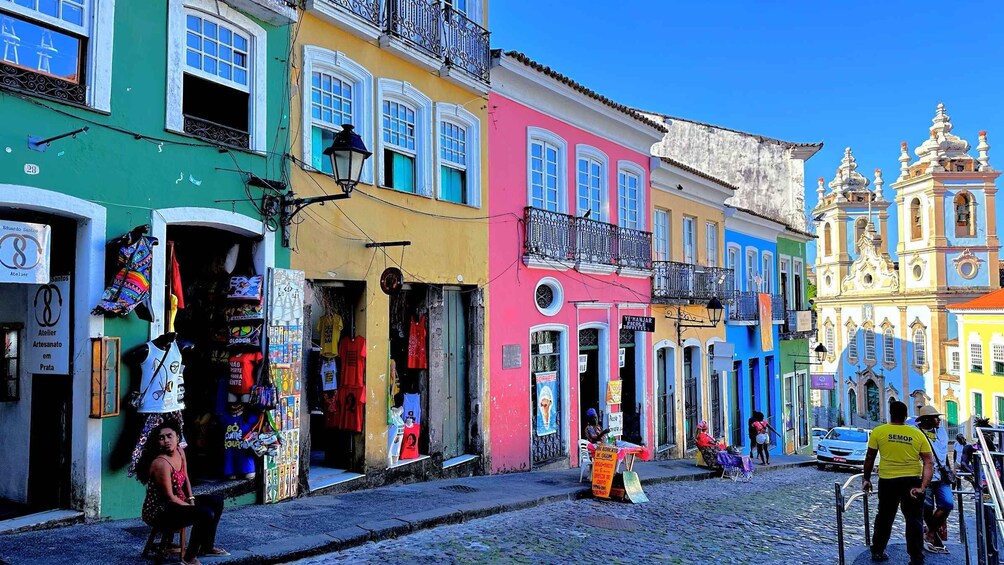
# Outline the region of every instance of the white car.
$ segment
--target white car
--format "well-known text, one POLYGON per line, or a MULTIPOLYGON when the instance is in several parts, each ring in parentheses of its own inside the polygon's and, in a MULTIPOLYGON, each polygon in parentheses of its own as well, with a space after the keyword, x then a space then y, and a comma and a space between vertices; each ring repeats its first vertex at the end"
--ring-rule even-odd
POLYGON ((811 448, 812 454, 815 454, 818 443, 821 439, 827 435, 829 429, 817 427, 813 427, 810 432, 811 440, 811 448))
MULTIPOLYGON (((863 467, 866 455, 868 442, 871 430, 853 427, 837 427, 830 430, 823 438, 818 441, 816 453, 818 467, 823 470, 828 464, 837 467, 849 467, 856 468, 863 467)), ((876 457, 876 467, 878 463, 878 457, 876 457)))

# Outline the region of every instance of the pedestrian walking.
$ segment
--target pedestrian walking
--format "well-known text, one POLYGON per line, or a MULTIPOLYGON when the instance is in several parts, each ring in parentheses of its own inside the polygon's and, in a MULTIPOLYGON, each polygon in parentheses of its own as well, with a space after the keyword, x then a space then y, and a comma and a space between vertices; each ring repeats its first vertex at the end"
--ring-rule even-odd
POLYGON ((925 535, 925 547, 932 553, 949 553, 944 541, 947 537, 947 520, 954 507, 952 493, 955 477, 948 460, 948 443, 947 434, 941 425, 941 413, 932 406, 923 406, 917 412, 917 427, 921 429, 927 437, 932 449, 934 460, 932 479, 925 495, 924 510, 924 518, 927 528, 925 535))
POLYGON ((756 433, 755 438, 754 437, 758 456, 762 464, 766 465, 770 465, 770 454, 769 450, 770 444, 770 437, 769 432, 773 431, 776 435, 780 436, 774 428, 766 421, 763 413, 755 411, 754 416, 755 420, 752 425, 756 433))
POLYGON ((871 492, 871 477, 877 453, 881 455, 878 486, 878 511, 875 517, 871 550, 872 560, 878 562, 886 561, 890 558, 885 552, 897 512, 901 509, 906 523, 905 534, 911 565, 924 565, 923 526, 923 506, 924 496, 931 480, 934 465, 931 446, 924 433, 917 428, 906 425, 907 407, 904 403, 897 401, 889 405, 890 422, 877 427, 871 432, 863 471, 862 491, 871 492))
POLYGON ((968 443, 964 434, 960 433, 956 435, 956 444, 953 453, 953 469, 960 469, 961 465, 962 457, 963 452, 968 443))

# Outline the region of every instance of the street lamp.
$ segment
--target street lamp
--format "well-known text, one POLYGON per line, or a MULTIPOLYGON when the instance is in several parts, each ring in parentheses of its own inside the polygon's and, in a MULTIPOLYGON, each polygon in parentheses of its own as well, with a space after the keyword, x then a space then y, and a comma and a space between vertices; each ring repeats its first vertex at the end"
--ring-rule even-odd
POLYGON ((675 321, 677 329, 678 343, 682 344, 682 332, 684 328, 712 328, 716 327, 722 318, 724 310, 724 306, 717 296, 713 296, 706 305, 707 315, 707 322, 703 322, 700 318, 694 317, 682 311, 682 307, 677 307, 675 321))
POLYGON ((343 124, 341 131, 336 134, 331 146, 324 150, 323 154, 331 159, 333 175, 335 180, 341 187, 345 194, 350 194, 359 182, 364 162, 373 154, 366 147, 361 137, 354 132, 354 126, 350 124, 343 124))
POLYGON ((813 349, 815 363, 811 362, 812 357, 807 355, 793 355, 794 360, 793 364, 796 370, 800 367, 810 367, 822 365, 825 358, 828 352, 827 348, 822 343, 818 343, 813 349), (800 361, 797 359, 805 359, 810 361, 800 361))
POLYGON ((813 351, 814 351, 816 355, 816 359, 818 364, 822 364, 825 357, 828 351, 824 345, 820 342, 816 346, 813 351))
POLYGON ((354 132, 354 127, 350 124, 343 124, 342 130, 335 135, 332 145, 324 150, 323 154, 329 157, 331 161, 334 181, 342 188, 342 193, 306 198, 296 198, 291 189, 280 196, 280 220, 282 231, 282 243, 284 247, 289 247, 290 226, 294 217, 299 211, 312 204, 338 200, 349 198, 355 186, 359 183, 364 163, 372 154, 366 147, 360 136, 354 132))

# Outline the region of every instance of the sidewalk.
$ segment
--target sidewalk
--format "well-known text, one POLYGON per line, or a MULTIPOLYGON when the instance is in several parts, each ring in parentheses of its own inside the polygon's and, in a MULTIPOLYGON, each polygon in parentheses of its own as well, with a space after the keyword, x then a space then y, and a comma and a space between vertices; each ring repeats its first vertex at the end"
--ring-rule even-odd
MULTIPOLYGON (((220 524, 216 543, 231 552, 231 556, 222 558, 199 558, 206 564, 240 564, 277 563, 334 551, 368 542, 404 535, 410 532, 554 502, 590 496, 588 483, 579 483, 579 468, 570 469, 464 478, 377 488, 334 495, 309 496, 273 505, 255 505, 226 509, 220 524)), ((61 528, 0 536, 0 559, 12 565, 61 562, 116 564, 137 564, 149 528, 137 519, 68 526, 61 528)), ((689 460, 638 462, 635 466, 644 486, 666 482, 710 479, 716 475, 697 467, 689 460)), ((814 459, 804 456, 773 456, 771 466, 757 466, 757 474, 814 463, 814 459)))

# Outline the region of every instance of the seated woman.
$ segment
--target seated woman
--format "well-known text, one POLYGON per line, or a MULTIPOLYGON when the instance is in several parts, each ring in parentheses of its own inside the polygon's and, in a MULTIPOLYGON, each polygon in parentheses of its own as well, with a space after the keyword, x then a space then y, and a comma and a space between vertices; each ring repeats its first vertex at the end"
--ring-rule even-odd
POLYGON ((187 547, 180 561, 187 565, 202 565, 197 556, 224 556, 230 554, 215 545, 216 532, 223 508, 223 499, 216 495, 193 496, 187 473, 187 462, 183 450, 178 446, 180 432, 175 422, 165 421, 151 432, 137 470, 138 479, 146 485, 147 489, 142 511, 142 520, 153 527, 172 531, 192 525, 187 547))
POLYGON ((708 432, 708 425, 705 421, 701 421, 697 426, 696 445, 702 456, 705 465, 712 469, 720 469, 721 467, 718 462, 718 453, 720 450, 718 443, 708 432))
POLYGON ((597 411, 593 408, 588 408, 586 415, 586 426, 584 432, 584 436, 590 443, 597 444, 605 442, 609 433, 609 429, 601 429, 598 423, 598 418, 597 411))

